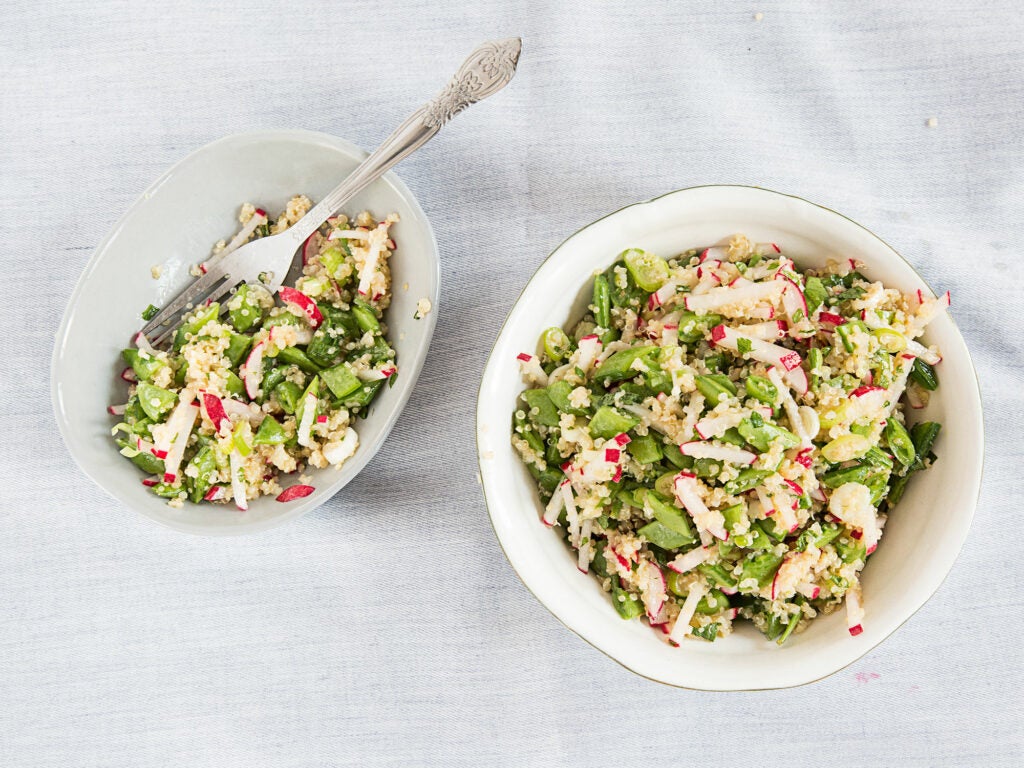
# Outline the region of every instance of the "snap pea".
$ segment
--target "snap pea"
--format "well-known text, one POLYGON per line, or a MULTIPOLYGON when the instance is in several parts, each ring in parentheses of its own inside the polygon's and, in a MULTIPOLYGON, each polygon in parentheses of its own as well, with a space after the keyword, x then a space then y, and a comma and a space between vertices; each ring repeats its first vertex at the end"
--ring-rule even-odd
POLYGON ((262 289, 254 288, 248 284, 244 284, 239 287, 229 303, 238 307, 228 309, 228 319, 230 323, 238 332, 245 333, 263 321, 264 312, 255 293, 262 289))
POLYGON ((214 455, 215 447, 207 443, 191 459, 184 474, 190 502, 200 503, 213 483, 211 477, 217 470, 217 465, 214 455))
POLYGON ((336 398, 344 398, 359 389, 362 383, 345 362, 322 371, 319 375, 336 398))
POLYGON ((286 442, 287 437, 283 428, 277 420, 269 414, 265 416, 253 438, 253 445, 278 445, 286 442))
POLYGON ((669 278, 669 267, 665 260, 644 250, 634 248, 621 252, 620 257, 624 262, 629 273, 638 287, 649 293, 658 290, 669 278))
POLYGON ((884 435, 889 447, 897 461, 906 467, 911 465, 916 457, 916 450, 912 438, 903 425, 891 416, 887 421, 884 431, 884 435))
POLYGON ((371 306, 361 299, 357 299, 352 304, 351 311, 360 329, 364 332, 370 332, 375 335, 381 332, 381 327, 374 310, 371 306))
POLYGON ((778 400, 778 391, 774 384, 767 378, 757 375, 751 374, 743 381, 747 396, 765 404, 772 405, 778 400))
POLYGON ((710 589, 699 602, 695 612, 705 615, 713 615, 722 611, 729 607, 729 600, 727 596, 718 589, 710 589))
POLYGON ((277 385, 285 380, 285 369, 282 367, 274 367, 267 370, 264 376, 261 386, 262 393, 261 402, 265 400, 273 391, 277 385))
POLYGON ((173 348, 176 352, 190 339, 198 335, 205 325, 219 316, 220 306, 218 302, 214 302, 196 308, 179 327, 174 337, 173 348))
POLYGON ((604 556, 604 552, 607 544, 603 539, 596 542, 595 547, 595 553, 591 564, 591 568, 599 577, 609 577, 609 572, 607 566, 607 562, 604 556))
POLYGON ((229 337, 229 344, 223 355, 227 357, 233 367, 237 366, 246 354, 252 342, 252 337, 242 334, 231 333, 229 337))
POLYGON ((850 320, 845 323, 836 327, 836 331, 846 352, 853 353, 856 348, 853 337, 856 330, 866 331, 867 327, 862 321, 856 320, 850 320))
POLYGON ((745 504, 741 502, 721 509, 721 513, 725 521, 725 528, 730 535, 735 535, 736 529, 741 526, 747 519, 747 509, 745 504))
POLYGON ((159 421, 162 415, 171 410, 177 400, 177 396, 174 392, 158 387, 147 382, 140 382, 137 386, 136 394, 138 395, 140 406, 147 416, 155 421, 159 421))
POLYGON ((756 524, 752 524, 746 533, 731 536, 730 540, 738 547, 751 550, 763 550, 771 548, 774 544, 771 538, 756 524))
POLYGON ((718 404, 722 395, 729 397, 735 396, 738 390, 735 384, 725 374, 708 374, 695 376, 695 382, 698 390, 713 404, 718 404))
POLYGON ((744 468, 736 478, 726 483, 723 487, 723 491, 729 495, 737 495, 753 489, 764 479, 774 474, 771 470, 764 470, 752 468, 744 468))
POLYGON ((320 370, 320 366, 310 360, 306 354, 298 347, 286 347, 281 349, 277 357, 280 362, 295 365, 306 373, 317 374, 320 370))
POLYGON ((313 337, 306 347, 306 356, 318 366, 329 367, 334 364, 341 352, 341 342, 344 337, 332 333, 332 327, 325 323, 313 333, 313 337))
POLYGON ((816 391, 820 382, 820 377, 815 371, 819 370, 823 364, 824 358, 824 353, 821 348, 815 347, 809 350, 806 358, 810 379, 809 385, 812 390, 816 391))
POLYGON ((564 379, 551 384, 547 388, 547 394, 550 400, 559 411, 576 415, 586 415, 587 411, 582 408, 575 408, 570 401, 569 395, 575 389, 574 385, 564 379))
POLYGON ((730 428, 718 438, 720 441, 741 447, 746 446, 746 440, 742 435, 737 428, 730 428))
POLYGON ((610 292, 608 279, 603 273, 594 277, 593 291, 592 296, 594 317, 597 325, 606 330, 610 330, 612 326, 611 316, 610 292))
POLYGON ((859 560, 866 561, 866 547, 861 541, 852 539, 845 537, 835 539, 834 546, 836 550, 843 562, 848 564, 859 560))
POLYGON ((741 569, 740 582, 750 579, 755 579, 759 587, 765 586, 774 576, 782 562, 783 557, 770 550, 750 555, 742 561, 741 569))
POLYGON ((627 449, 634 460, 641 464, 653 464, 661 460, 663 456, 660 441, 653 434, 649 433, 645 435, 633 437, 627 449))
POLYGON ((523 391, 522 396, 527 405, 527 410, 533 420, 542 425, 551 427, 558 426, 560 417, 559 411, 549 397, 546 389, 534 389, 523 391))
POLYGON ((673 531, 659 521, 655 520, 640 528, 637 533, 654 545, 666 550, 674 550, 694 541, 693 537, 688 537, 673 531))
POLYGON ((302 396, 302 390, 296 383, 289 381, 283 381, 274 388, 272 393, 273 397, 285 412, 289 414, 294 414, 298 405, 299 401, 302 396))
POLYGON ((937 375, 934 367, 919 357, 914 360, 909 376, 910 379, 928 391, 933 391, 937 389, 938 385, 937 375))
POLYGON ((877 446, 873 446, 863 457, 863 461, 875 467, 890 469, 894 466, 892 458, 877 446))
POLYGON ((515 431, 526 441, 529 446, 539 457, 545 455, 545 446, 543 441, 536 432, 532 424, 527 418, 520 418, 517 414, 514 418, 515 431))
POLYGON ((751 418, 746 418, 738 425, 737 430, 744 440, 762 452, 768 451, 774 442, 781 442, 786 450, 800 444, 800 440, 796 435, 781 427, 762 420, 760 426, 755 426, 751 418))
POLYGON ((694 461, 693 457, 683 455, 680 449, 676 444, 668 443, 662 446, 664 457, 667 462, 677 469, 688 469, 692 468, 694 461))
POLYGON ((124 359, 131 367, 136 377, 140 381, 147 381, 151 380, 158 370, 167 364, 160 359, 149 355, 144 356, 136 349, 131 348, 122 350, 122 355, 124 359))
POLYGON ((822 475, 821 480, 822 484, 829 488, 834 489, 851 482, 856 483, 865 484, 867 479, 876 470, 869 463, 862 463, 853 466, 831 470, 822 475))
POLYGON ((652 359, 659 353, 659 347, 652 345, 648 346, 635 347, 617 352, 608 357, 593 373, 591 378, 595 381, 603 382, 616 382, 636 377, 640 372, 632 366, 638 359, 646 366, 652 365, 652 359))
POLYGON ((644 506, 650 509, 657 522, 677 535, 683 537, 689 542, 696 541, 695 537, 686 514, 673 505, 667 502, 656 493, 649 490, 639 489, 635 494, 636 499, 644 506))
POLYGON ((911 427, 911 435, 915 450, 918 464, 923 468, 925 459, 931 451, 933 444, 941 429, 941 424, 933 422, 922 422, 911 427))
POLYGON ((717 637, 720 626, 718 622, 713 622, 706 625, 691 630, 691 635, 702 639, 709 642, 713 642, 717 637))
POLYGON ((225 379, 225 391, 230 395, 242 396, 245 392, 244 382, 232 371, 228 369, 225 379))
MULTIPOLYGON (((370 405, 384 385, 385 380, 381 379, 362 383, 361 387, 353 393, 342 400, 340 404, 347 409, 364 409, 370 405)), ((394 375, 388 381, 394 380, 394 375)))
POLYGON ((139 451, 135 446, 133 441, 119 439, 115 442, 123 451, 130 452, 132 455, 127 458, 147 474, 162 476, 164 473, 164 462, 151 453, 144 451, 139 451))
POLYGON ((630 431, 639 423, 639 419, 622 413, 609 406, 601 406, 591 419, 588 429, 592 437, 610 439, 621 433, 630 431))
POLYGON ((723 586, 731 589, 737 587, 737 581, 727 569, 720 563, 711 564, 707 563, 703 563, 697 567, 697 570, 713 583, 719 586, 723 586))
POLYGON ((551 327, 544 331, 541 337, 542 345, 545 352, 549 359, 556 362, 561 360, 567 356, 569 352, 571 344, 570 339, 562 329, 558 327, 551 327))
POLYGON ((643 612, 643 608, 637 596, 621 588, 620 581, 618 576, 613 576, 611 580, 612 596, 612 602, 616 610, 623 619, 629 620, 640 616, 643 612))

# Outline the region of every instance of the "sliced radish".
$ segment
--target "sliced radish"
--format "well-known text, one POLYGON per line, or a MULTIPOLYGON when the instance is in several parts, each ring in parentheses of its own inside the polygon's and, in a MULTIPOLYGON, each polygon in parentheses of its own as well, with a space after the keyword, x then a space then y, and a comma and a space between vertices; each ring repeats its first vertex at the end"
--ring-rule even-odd
POLYGON ((809 447, 800 450, 793 459, 793 461, 808 469, 812 466, 813 460, 812 456, 813 448, 809 447))
POLYGON ((700 420, 696 423, 695 428, 699 436, 704 440, 720 436, 730 429, 739 425, 744 418, 742 413, 727 413, 717 416, 710 416, 700 420))
POLYGON ((124 414, 126 410, 126 404, 120 404, 118 405, 109 405, 107 408, 107 412, 111 415, 119 416, 124 414))
POLYGON ((296 308, 309 322, 313 328, 318 327, 323 321, 323 316, 316 304, 314 300, 305 294, 293 288, 286 286, 281 286, 278 291, 280 297, 283 302, 290 307, 296 308))
POLYGON ((819 597, 821 591, 820 587, 808 581, 800 582, 796 587, 796 591, 809 599, 813 600, 819 597))
POLYGON ((163 432, 166 448, 164 483, 174 483, 177 479, 178 469, 187 446, 189 436, 199 415, 199 408, 190 401, 180 400, 165 425, 163 432))
MULTIPOLYGON (((564 508, 564 497, 561 492, 560 488, 556 488, 545 508, 544 514, 542 517, 542 521, 546 526, 550 527, 555 525, 561 512, 564 508)), ((563 480, 560 485, 568 485, 570 480, 563 480)))
POLYGON ((226 495, 226 490, 221 485, 212 485, 203 497, 205 501, 219 501, 224 499, 226 495))
POLYGON ((584 574, 588 573, 590 564, 592 560, 594 551, 594 545, 592 539, 593 520, 589 519, 583 521, 580 527, 580 544, 577 554, 577 568, 584 574))
POLYGON ((784 281, 784 288, 782 294, 782 303, 787 315, 791 322, 798 322, 808 317, 808 310, 805 296, 797 284, 790 278, 778 272, 774 279, 784 281))
POLYGON ((695 476, 686 472, 681 472, 674 477, 674 489, 676 497, 680 504, 690 514, 698 528, 707 532, 722 540, 728 540, 728 533, 725 528, 725 519, 719 511, 708 509, 701 498, 698 491, 698 482, 695 476))
POLYGON ((784 482, 790 487, 797 496, 802 496, 804 492, 803 488, 799 484, 794 481, 784 477, 784 482))
POLYGON ((672 561, 667 564, 668 568, 680 574, 684 574, 692 570, 707 560, 710 556, 710 549, 702 547, 695 547, 695 548, 683 554, 679 555, 672 561))
POLYGON ((693 583, 677 617, 676 621, 669 635, 669 640, 679 645, 683 638, 690 634, 692 630, 690 623, 701 600, 707 591, 702 582, 697 581, 693 583))
POLYGON ((247 242, 249 238, 258 227, 267 222, 267 214, 261 209, 256 209, 255 213, 248 220, 222 251, 217 254, 218 257, 225 256, 237 249, 247 242))
POLYGON ((142 479, 142 484, 147 487, 153 487, 159 484, 162 480, 162 478, 158 476, 155 475, 142 479))
POLYGON ((161 459, 165 459, 167 456, 167 451, 163 449, 159 449, 153 444, 137 436, 136 441, 136 447, 138 451, 149 453, 161 459))
POLYGON ((915 357, 919 357, 926 362, 932 365, 940 363, 942 359, 941 355, 933 351, 916 341, 912 340, 907 340, 906 353, 915 357))
POLYGON ((202 404, 203 412, 213 425, 216 432, 221 433, 225 430, 230 430, 231 426, 231 422, 225 410, 221 399, 205 391, 202 395, 202 404))
POLYGON ((649 295, 647 305, 648 310, 653 310, 669 301, 676 293, 679 287, 679 282, 670 280, 662 285, 659 289, 649 295))
POLYGON ((728 260, 728 246, 712 246, 704 249, 699 256, 699 263, 704 263, 710 260, 712 261, 716 260, 720 263, 724 260, 728 260))
POLYGON ((230 398, 226 398, 221 401, 222 408, 228 416, 238 416, 249 421, 250 425, 257 428, 267 416, 257 404, 246 404, 230 398))
POLYGON ((548 375, 545 373, 537 356, 524 353, 519 353, 517 357, 522 378, 526 384, 536 384, 541 387, 547 386, 549 379, 548 375))
POLYGON ((612 442, 620 447, 622 447, 630 443, 631 439, 627 433, 621 433, 615 437, 609 442, 612 442))
POLYGON ((231 452, 229 462, 230 466, 232 490, 236 506, 239 510, 244 511, 248 510, 247 495, 247 484, 244 475, 244 459, 236 448, 231 452))
POLYGON ((749 451, 733 446, 715 445, 707 442, 693 441, 680 445, 680 450, 683 455, 738 464, 751 464, 757 459, 757 455, 749 451))
POLYGON ((263 357, 268 344, 273 337, 273 327, 267 339, 254 344, 241 368, 241 372, 247 395, 253 400, 257 398, 263 378, 263 357))
POLYGON ((735 330, 740 334, 746 337, 759 339, 765 341, 773 341, 784 337, 788 329, 786 322, 781 320, 774 320, 754 324, 750 324, 738 326, 735 330))
POLYGON ((140 331, 134 336, 134 342, 137 348, 148 355, 152 358, 155 358, 158 354, 157 350, 152 346, 146 336, 140 331))
POLYGON ((322 448, 322 452, 326 460, 332 465, 336 466, 340 465, 354 454, 358 447, 359 442, 357 433, 353 428, 348 427, 340 441, 334 441, 326 443, 322 448))
POLYGON ((585 374, 589 372, 601 351, 602 343, 599 337, 593 334, 582 337, 579 342, 578 357, 576 364, 585 374))
POLYGON ((277 502, 289 502, 295 499, 302 498, 308 496, 314 492, 315 488, 309 485, 294 485, 282 491, 276 498, 277 502))
POLYGON ((721 346, 734 351, 738 351, 738 342, 744 339, 750 343, 750 351, 746 353, 751 358, 770 365, 777 365, 786 371, 798 369, 801 364, 800 355, 796 351, 739 333, 736 329, 723 325, 717 325, 712 330, 712 344, 721 346))
POLYGON ((862 623, 865 613, 862 603, 862 597, 860 585, 856 584, 847 591, 846 596, 847 622, 849 633, 853 636, 859 635, 863 630, 862 623))
POLYGON ((750 315, 748 305, 762 301, 775 299, 782 292, 782 284, 776 281, 758 283, 746 282, 737 285, 714 288, 698 296, 688 295, 683 299, 687 310, 697 312, 709 312, 723 309, 732 306, 743 308, 734 313, 726 313, 732 316, 750 315))
POLYGON ((659 567, 648 559, 639 563, 636 573, 637 581, 648 618, 654 620, 660 613, 667 597, 667 588, 664 575, 659 567))
POLYGON ((773 242, 769 242, 767 243, 759 243, 754 246, 754 252, 763 255, 780 254, 781 251, 778 245, 773 242))
POLYGON ((387 223, 382 221, 370 237, 370 242, 367 256, 359 272, 359 278, 358 292, 362 295, 367 295, 372 285, 373 278, 376 273, 386 238, 387 223), (385 236, 382 240, 380 234, 383 230, 385 236))
POLYGON ((318 399, 314 393, 310 392, 305 397, 303 413, 300 423, 297 430, 297 441, 300 446, 307 447, 311 446, 311 432, 316 414, 317 403, 318 399))
MULTIPOLYGON (((392 365, 387 365, 379 369, 361 370, 356 372, 356 377, 363 381, 370 381, 381 380, 389 378, 397 372, 397 368, 392 365)), ((544 373, 541 368, 541 373, 544 373)), ((545 382, 546 385, 546 377, 545 382)))
POLYGON ((127 367, 122 370, 120 375, 123 380, 129 382, 133 383, 137 381, 137 377, 134 371, 131 367, 127 367))
POLYGON ((818 315, 819 323, 829 324, 827 325, 837 326, 845 324, 848 320, 840 315, 825 311, 821 311, 818 315))
POLYGON ((321 243, 322 245, 323 238, 319 231, 314 231, 306 240, 303 245, 302 252, 302 260, 303 266, 308 265, 319 253, 321 243))
POLYGON ((790 423, 790 429, 801 439, 801 447, 806 448, 811 447, 813 435, 809 434, 805 426, 804 418, 785 381, 777 368, 773 366, 768 369, 768 377, 776 387, 790 423))

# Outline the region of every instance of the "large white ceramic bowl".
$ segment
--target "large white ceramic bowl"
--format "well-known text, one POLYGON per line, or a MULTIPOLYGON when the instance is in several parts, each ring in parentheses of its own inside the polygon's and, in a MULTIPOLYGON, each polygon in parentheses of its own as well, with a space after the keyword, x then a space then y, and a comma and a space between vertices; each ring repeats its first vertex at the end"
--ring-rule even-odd
POLYGON ((822 266, 827 258, 857 258, 869 277, 903 289, 930 289, 903 258, 872 233, 841 215, 798 198, 752 187, 710 186, 679 191, 622 209, 582 229, 557 248, 534 275, 506 320, 484 372, 477 409, 477 436, 480 468, 488 509, 502 548, 525 585, 559 620, 594 646, 639 675, 669 684, 697 689, 730 690, 782 688, 815 681, 846 666, 871 649, 906 621, 939 587, 961 549, 975 509, 982 474, 983 432, 979 387, 966 346, 951 318, 944 315, 930 324, 926 341, 940 345, 944 359, 939 369, 941 385, 924 412, 914 412, 913 418, 940 421, 944 426, 936 445, 937 467, 914 478, 886 526, 885 536, 863 573, 866 613, 862 635, 850 637, 842 611, 815 620, 806 632, 794 636, 781 648, 763 638, 748 622, 738 622, 735 634, 712 643, 686 642, 678 649, 665 644, 645 623, 621 620, 594 578, 580 573, 560 536, 540 523, 542 509, 534 484, 509 443, 510 423, 517 394, 523 389, 517 369, 516 353, 536 351, 538 336, 545 328, 578 320, 589 301, 593 271, 605 268, 621 250, 634 245, 667 256, 742 232, 759 242, 775 242, 802 267, 822 266))
POLYGON ((323 503, 354 478, 379 449, 409 397, 425 359, 435 324, 439 284, 438 250, 430 224, 408 188, 390 172, 346 205, 348 213, 368 209, 380 216, 396 211, 402 219, 392 230, 398 247, 391 261, 394 297, 386 316, 400 371, 394 387, 381 390, 367 418, 355 424, 361 440, 357 454, 340 468, 312 471, 313 495, 282 504, 267 496, 259 499, 244 513, 225 505, 190 505, 175 510, 140 485, 141 473, 119 453, 109 434, 114 421, 105 413, 106 405, 126 400, 125 384, 117 375, 123 367, 119 354, 142 324, 139 313, 150 303, 160 306, 187 284, 189 266, 205 258, 214 242, 235 233, 239 204, 249 201, 276 215, 292 195, 304 193, 315 201, 336 186, 366 154, 348 142, 325 134, 291 130, 255 132, 230 136, 198 149, 164 174, 131 207, 96 250, 74 290, 56 338, 52 364, 52 397, 57 421, 68 448, 85 473, 122 504, 174 529, 201 534, 235 534, 261 530, 299 516, 323 503), (428 297, 435 310, 415 321, 417 300, 428 297), (152 265, 162 266, 162 276, 155 281, 150 273, 152 265))

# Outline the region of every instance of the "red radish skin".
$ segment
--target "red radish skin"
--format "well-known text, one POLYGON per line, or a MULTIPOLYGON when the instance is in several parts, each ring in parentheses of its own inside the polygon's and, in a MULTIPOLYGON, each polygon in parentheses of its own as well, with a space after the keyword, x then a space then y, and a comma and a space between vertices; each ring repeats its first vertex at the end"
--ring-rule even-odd
POLYGON ((286 489, 276 497, 276 500, 283 503, 308 496, 314 492, 315 488, 309 485, 295 485, 286 489))
POLYGON ((849 634, 852 636, 856 636, 860 635, 863 631, 863 626, 859 624, 849 628, 849 634))
POLYGON ((280 297, 284 303, 297 307, 310 323, 313 328, 318 327, 323 321, 323 316, 316 304, 309 296, 293 288, 286 286, 282 286, 278 292, 280 297))
POLYGON ((142 484, 147 487, 151 487, 155 486, 160 482, 160 478, 156 476, 145 478, 142 480, 142 484))
POLYGON ((306 240, 303 245, 302 254, 302 259, 303 267, 307 265, 318 255, 322 237, 318 231, 314 231, 306 240))
POLYGON ((120 405, 112 405, 108 406, 107 410, 110 415, 120 416, 124 414, 126 409, 125 403, 120 405))
POLYGON ((785 479, 786 484, 799 496, 803 496, 803 488, 798 484, 794 481, 789 479, 785 479))
POLYGON ((846 319, 839 315, 824 311, 819 313, 819 322, 835 326, 844 325, 847 321, 846 319))
POLYGON ((209 393, 204 392, 202 395, 203 408, 208 418, 214 425, 216 431, 221 432, 225 427, 230 428, 230 419, 226 413, 221 399, 209 393))
POLYGON ((121 378, 125 381, 133 383, 137 381, 137 377, 134 371, 131 367, 127 367, 121 371, 121 378))
POLYGON ((851 392, 851 397, 861 397, 872 392, 886 391, 882 387, 867 385, 859 386, 851 392))

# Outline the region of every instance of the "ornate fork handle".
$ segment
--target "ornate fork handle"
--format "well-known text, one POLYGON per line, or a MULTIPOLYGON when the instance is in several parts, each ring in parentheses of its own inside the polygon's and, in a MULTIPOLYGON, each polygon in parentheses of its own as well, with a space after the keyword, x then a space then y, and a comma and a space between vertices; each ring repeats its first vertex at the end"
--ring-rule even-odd
POLYGON ((397 163, 425 144, 453 117, 475 103, 499 91, 509 83, 515 73, 521 47, 519 37, 483 43, 473 51, 439 94, 432 100, 417 110, 350 174, 339 186, 329 193, 300 220, 287 231, 298 245, 355 195, 397 163))

